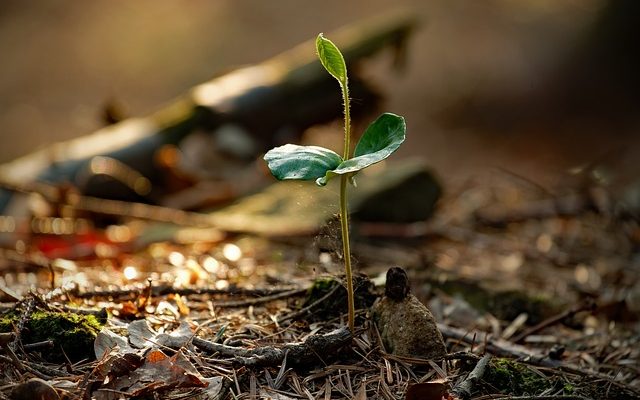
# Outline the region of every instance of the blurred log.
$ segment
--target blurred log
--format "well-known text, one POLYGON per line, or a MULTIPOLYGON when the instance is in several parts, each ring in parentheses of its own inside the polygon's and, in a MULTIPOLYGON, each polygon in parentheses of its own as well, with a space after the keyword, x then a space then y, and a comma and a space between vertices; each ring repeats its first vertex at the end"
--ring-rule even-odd
MULTIPOLYGON (((338 118, 341 112, 341 100, 335 81, 323 71, 315 56, 314 39, 309 41, 260 64, 238 69, 195 87, 166 107, 148 117, 127 119, 81 138, 56 144, 0 166, 0 180, 15 185, 36 181, 55 183, 69 182, 85 194, 107 198, 150 202, 159 195, 163 172, 155 165, 154 157, 159 149, 166 144, 176 144, 187 135, 197 130, 211 131, 224 124, 236 124, 246 129, 256 140, 256 152, 261 152, 277 144, 296 139, 309 126, 338 118), (123 178, 101 179, 95 169, 121 168, 123 178), (130 182, 122 181, 133 174, 139 177, 130 182), (97 163, 92 163, 94 156, 106 156, 97 163), (98 176, 90 181, 90 188, 87 176, 98 176)), ((389 47, 401 49, 416 24, 410 16, 403 14, 360 22, 331 34, 331 38, 342 48, 351 73, 352 96, 364 100, 356 105, 354 112, 363 112, 362 104, 374 106, 378 97, 359 75, 356 66, 362 59, 389 47)), ((10 192, 0 192, 0 210, 5 209, 10 200, 10 192)))

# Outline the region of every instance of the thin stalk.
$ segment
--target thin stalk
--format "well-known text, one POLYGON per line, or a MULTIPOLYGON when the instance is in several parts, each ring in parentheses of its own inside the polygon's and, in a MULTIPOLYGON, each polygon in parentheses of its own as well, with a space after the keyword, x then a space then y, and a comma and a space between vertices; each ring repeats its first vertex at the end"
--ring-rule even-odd
MULTIPOLYGON (((353 335, 355 326, 355 305, 352 275, 349 230, 349 220, 347 204, 347 187, 348 175, 341 175, 340 188, 340 214, 344 260, 347 285, 348 309, 348 326, 353 335)), ((343 158, 346 162, 350 157, 350 108, 348 84, 346 77, 341 83, 341 87, 343 96, 344 118, 344 154, 343 158)))
POLYGON ((348 322, 349 328, 352 334, 354 333, 355 322, 354 319, 355 310, 351 263, 350 246, 347 203, 347 183, 348 179, 346 175, 342 175, 340 183, 340 215, 342 235, 342 239, 346 278, 347 283, 348 311, 348 322))
POLYGON ((344 145, 343 158, 345 161, 351 158, 350 153, 350 133, 351 129, 350 118, 350 104, 349 97, 348 80, 346 77, 344 81, 345 82, 340 85, 342 90, 343 97, 344 119, 344 145))

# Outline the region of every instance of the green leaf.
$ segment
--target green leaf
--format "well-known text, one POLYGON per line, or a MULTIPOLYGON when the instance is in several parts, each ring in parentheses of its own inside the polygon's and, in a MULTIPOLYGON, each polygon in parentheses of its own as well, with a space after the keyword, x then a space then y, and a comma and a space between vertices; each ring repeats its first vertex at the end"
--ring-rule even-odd
POLYGON ((397 149, 404 142, 406 134, 406 125, 403 117, 392 113, 383 113, 372 123, 368 127, 358 142, 354 152, 354 159, 361 156, 377 154, 376 157, 382 156, 377 162, 386 158, 397 149))
POLYGON ((316 47, 318 56, 321 63, 328 72, 342 84, 345 85, 347 80, 347 72, 344 58, 337 46, 331 41, 325 38, 321 32, 316 39, 316 47))
POLYGON ((272 173, 278 180, 307 180, 316 179, 325 176, 328 171, 336 168, 342 162, 342 158, 334 152, 328 149, 317 146, 302 146, 290 144, 274 148, 270 150, 265 154, 264 159, 272 173))
POLYGON ((334 169, 328 170, 324 176, 316 181, 318 185, 325 185, 332 176, 346 174, 355 173, 371 165, 381 161, 389 157, 404 142, 406 134, 406 125, 403 117, 390 113, 384 113, 368 127, 356 146, 354 153, 355 157, 342 162, 334 169))

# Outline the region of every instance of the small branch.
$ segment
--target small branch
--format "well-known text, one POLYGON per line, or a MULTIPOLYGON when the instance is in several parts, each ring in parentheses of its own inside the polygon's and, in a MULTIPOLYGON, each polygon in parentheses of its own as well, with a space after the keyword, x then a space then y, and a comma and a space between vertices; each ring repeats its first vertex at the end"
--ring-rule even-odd
POLYGON ((37 343, 23 344, 22 348, 26 351, 32 351, 44 349, 52 349, 54 346, 54 342, 51 340, 44 340, 46 341, 36 342, 37 343))
POLYGON ((493 338, 488 334, 484 332, 470 331, 452 327, 438 322, 437 326, 444 337, 452 339, 470 344, 474 343, 483 343, 485 347, 485 351, 498 356, 529 360, 530 363, 547 367, 556 367, 561 363, 550 360, 543 354, 535 352, 524 346, 514 344, 505 340, 493 338))
POLYGON ((452 390, 452 393, 459 397, 463 399, 469 399, 471 396, 473 388, 477 381, 481 379, 485 372, 486 368, 488 364, 491 359, 491 355, 485 354, 476 365, 474 368, 464 380, 456 385, 452 390))
POLYGON ((524 340, 525 338, 542 330, 545 328, 572 317, 578 313, 583 311, 592 310, 595 308, 595 304, 591 301, 586 301, 563 312, 547 319, 534 326, 523 332, 511 340, 515 343, 518 343, 524 340))
POLYGON ((471 332, 456 328, 440 323, 436 325, 445 338, 450 338, 471 344, 475 336, 475 342, 480 342, 484 343, 485 351, 498 356, 514 358, 524 363, 541 367, 554 368, 567 372, 595 379, 600 379, 605 381, 637 396, 640 395, 640 391, 619 381, 615 381, 612 376, 596 371, 586 369, 579 366, 550 359, 549 357, 541 353, 533 351, 524 346, 516 344, 500 339, 494 339, 489 334, 482 332, 471 332))
MULTIPOLYGON (((201 295, 226 295, 249 296, 262 296, 266 297, 279 294, 285 297, 284 292, 291 296, 305 292, 307 288, 250 289, 239 288, 219 289, 207 287, 199 288, 187 287, 189 288, 177 288, 166 285, 152 286, 152 296, 161 296, 171 294, 178 294, 182 296, 201 295)), ((73 297, 85 299, 87 298, 106 297, 115 298, 137 296, 146 288, 141 286, 135 286, 121 289, 111 290, 94 290, 81 292, 77 289, 69 292, 73 297)))
POLYGON ((219 302, 214 302, 214 306, 219 307, 247 307, 245 306, 260 304, 276 300, 296 296, 304 293, 309 289, 305 288, 301 288, 297 289, 294 289, 287 291, 272 294, 272 295, 246 299, 242 300, 227 301, 219 302))
POLYGON ((342 286, 338 284, 328 292, 316 301, 301 309, 284 316, 278 320, 279 323, 284 322, 293 319, 295 319, 303 315, 329 298, 342 286))
POLYGON ((574 395, 545 395, 543 396, 513 396, 489 397, 486 399, 497 400, 590 400, 587 398, 582 396, 574 395))
POLYGON ((220 344, 196 337, 193 338, 193 344, 200 349, 210 353, 218 353, 224 356, 230 357, 234 357, 234 362, 240 365, 247 366, 275 366, 281 364, 287 353, 287 362, 293 365, 309 364, 314 362, 322 355, 335 354, 338 349, 350 343, 352 336, 348 328, 341 328, 332 332, 326 334, 309 336, 304 342, 287 344, 281 347, 267 346, 251 349, 247 349, 220 344))

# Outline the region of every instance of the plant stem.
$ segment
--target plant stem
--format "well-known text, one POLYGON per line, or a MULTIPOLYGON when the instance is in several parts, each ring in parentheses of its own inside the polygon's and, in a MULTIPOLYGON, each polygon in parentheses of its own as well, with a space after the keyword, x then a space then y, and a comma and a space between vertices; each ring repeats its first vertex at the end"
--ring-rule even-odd
POLYGON ((353 284, 351 264, 350 245, 348 220, 347 197, 347 183, 348 179, 347 175, 342 175, 340 183, 340 214, 344 260, 347 286, 348 308, 348 322, 349 328, 352 334, 354 333, 355 321, 355 310, 353 284))
POLYGON ((350 118, 350 105, 349 96, 348 81, 345 77, 345 81, 340 85, 342 90, 343 97, 344 119, 344 147, 343 158, 345 161, 351 158, 350 155, 350 133, 351 129, 350 118))
MULTIPOLYGON (((344 260, 347 285, 348 317, 348 326, 353 335, 355 326, 355 306, 351 262, 349 230, 349 220, 347 204, 347 188, 348 174, 341 175, 340 188, 340 213, 344 260)), ((350 119, 350 108, 348 84, 346 76, 344 82, 340 82, 343 96, 344 118, 344 154, 343 158, 346 162, 350 157, 350 132, 351 128, 350 119)))

